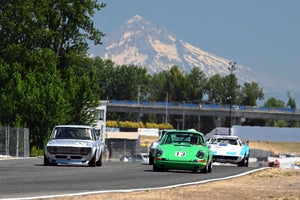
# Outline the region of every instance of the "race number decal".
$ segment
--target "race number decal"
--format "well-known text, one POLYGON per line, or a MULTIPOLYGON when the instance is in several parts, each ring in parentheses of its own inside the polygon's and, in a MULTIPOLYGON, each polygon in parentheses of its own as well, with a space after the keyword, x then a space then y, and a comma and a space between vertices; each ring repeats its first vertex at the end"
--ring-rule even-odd
POLYGON ((186 152, 175 152, 175 156, 180 157, 185 157, 186 156, 186 152))

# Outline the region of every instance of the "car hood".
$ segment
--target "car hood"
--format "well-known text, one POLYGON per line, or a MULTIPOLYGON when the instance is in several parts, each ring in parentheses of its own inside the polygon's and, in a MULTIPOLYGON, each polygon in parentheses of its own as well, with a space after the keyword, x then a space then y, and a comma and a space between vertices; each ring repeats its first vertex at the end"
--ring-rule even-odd
POLYGON ((74 146, 79 147, 87 147, 92 146, 92 145, 94 141, 90 140, 75 140, 59 139, 54 139, 50 141, 49 141, 47 145, 48 146, 64 146, 64 147, 68 146, 70 147, 74 146))
POLYGON ((211 148, 212 152, 213 150, 214 155, 239 155, 243 148, 243 146, 233 145, 221 143, 217 143, 219 144, 210 144, 211 148))

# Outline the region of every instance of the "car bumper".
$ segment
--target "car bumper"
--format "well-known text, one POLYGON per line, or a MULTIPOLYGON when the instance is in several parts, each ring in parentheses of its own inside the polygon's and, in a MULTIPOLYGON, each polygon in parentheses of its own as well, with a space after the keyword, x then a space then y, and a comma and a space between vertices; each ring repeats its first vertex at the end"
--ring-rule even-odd
POLYGON ((220 155, 213 155, 213 162, 229 163, 237 164, 238 163, 242 160, 244 156, 236 156, 220 155))
POLYGON ((63 155, 55 154, 57 155, 53 155, 47 156, 47 160, 48 159, 50 163, 70 164, 86 164, 91 160, 91 156, 89 155, 85 156, 81 155, 73 155, 75 154, 69 155, 63 155))
POLYGON ((172 161, 154 160, 154 164, 157 168, 166 169, 170 169, 187 170, 200 170, 204 168, 207 164, 206 160, 201 162, 188 162, 176 161, 172 161))

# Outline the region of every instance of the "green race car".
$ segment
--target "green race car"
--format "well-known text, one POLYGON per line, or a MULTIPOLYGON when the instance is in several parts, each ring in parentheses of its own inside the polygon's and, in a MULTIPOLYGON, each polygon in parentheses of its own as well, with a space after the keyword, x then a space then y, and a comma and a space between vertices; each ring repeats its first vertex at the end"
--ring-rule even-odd
POLYGON ((157 147, 154 152, 154 158, 153 171, 161 171, 170 169, 183 170, 191 170, 195 172, 199 170, 203 173, 211 173, 212 169, 212 162, 213 154, 207 144, 203 134, 199 132, 195 131, 178 131, 170 131, 165 134, 157 147))

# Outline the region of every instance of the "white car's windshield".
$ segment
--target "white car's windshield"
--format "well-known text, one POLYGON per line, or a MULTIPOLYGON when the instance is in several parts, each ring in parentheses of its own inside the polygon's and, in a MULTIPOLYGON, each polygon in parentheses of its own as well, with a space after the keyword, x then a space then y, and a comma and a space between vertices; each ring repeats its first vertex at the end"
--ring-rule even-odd
POLYGON ((65 127, 56 127, 52 133, 52 139, 73 139, 90 140, 94 140, 92 132, 91 134, 91 129, 85 128, 66 127, 65 127))
POLYGON ((224 138, 212 138, 209 143, 211 144, 215 144, 220 143, 225 144, 238 145, 239 143, 236 139, 224 138))

